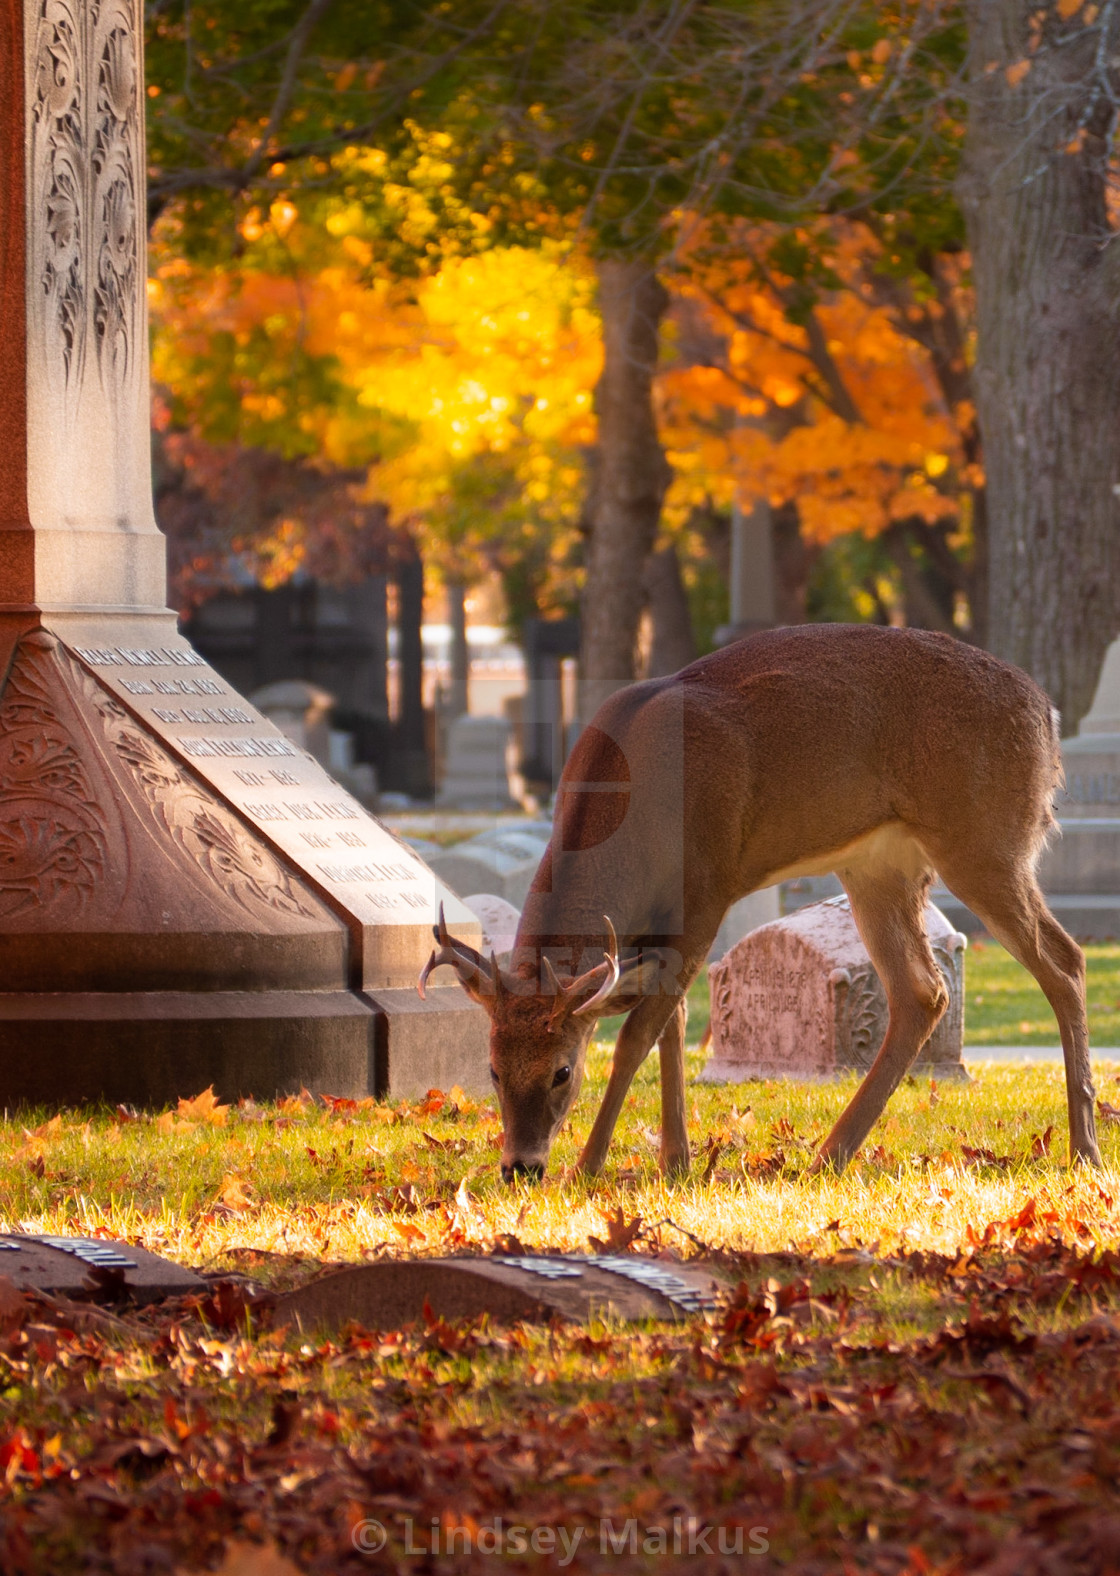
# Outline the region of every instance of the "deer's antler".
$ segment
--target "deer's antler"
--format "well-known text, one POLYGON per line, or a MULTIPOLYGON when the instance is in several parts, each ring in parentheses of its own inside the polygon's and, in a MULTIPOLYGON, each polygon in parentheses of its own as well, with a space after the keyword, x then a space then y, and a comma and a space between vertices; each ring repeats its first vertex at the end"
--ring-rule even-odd
POLYGON ((473 994, 491 996, 495 994, 500 973, 492 953, 490 968, 477 951, 452 936, 446 926, 443 903, 440 903, 438 924, 432 928, 434 936, 439 943, 422 970, 416 985, 420 999, 426 999, 426 984, 432 972, 439 966, 447 965, 455 970, 462 984, 473 994))
POLYGON ((600 970, 605 968, 606 973, 599 987, 589 999, 573 1009, 573 1016, 587 1015, 599 1009, 609 998, 617 986, 621 973, 616 932, 609 916, 604 916, 609 936, 609 945, 605 952, 605 961, 575 980, 565 993, 566 997, 573 997, 579 994, 593 982, 600 970))

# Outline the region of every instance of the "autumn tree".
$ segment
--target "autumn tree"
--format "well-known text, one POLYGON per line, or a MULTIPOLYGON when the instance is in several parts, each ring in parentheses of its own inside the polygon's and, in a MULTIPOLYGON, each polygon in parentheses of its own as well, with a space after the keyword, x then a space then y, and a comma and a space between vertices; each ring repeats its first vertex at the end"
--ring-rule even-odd
MULTIPOLYGON (((838 175, 866 132, 853 107, 857 101, 872 118, 902 92, 929 24, 919 15, 906 51, 882 41, 887 19, 878 8, 816 0, 661 7, 637 1, 607 8, 538 2, 525 8, 534 22, 509 40, 510 69, 501 78, 508 100, 504 116, 521 144, 536 154, 545 184, 563 209, 577 209, 599 263, 605 350, 597 459, 587 506, 588 539, 582 665, 589 711, 604 691, 633 677, 635 640, 642 601, 641 580, 619 570, 649 557, 657 538, 667 475, 651 399, 659 323, 667 298, 657 276, 677 247, 682 223, 713 212, 792 222, 837 194, 838 175), (837 95, 849 101, 846 116, 835 115, 837 95)), ((903 159, 896 137, 887 144, 896 163, 903 159)))

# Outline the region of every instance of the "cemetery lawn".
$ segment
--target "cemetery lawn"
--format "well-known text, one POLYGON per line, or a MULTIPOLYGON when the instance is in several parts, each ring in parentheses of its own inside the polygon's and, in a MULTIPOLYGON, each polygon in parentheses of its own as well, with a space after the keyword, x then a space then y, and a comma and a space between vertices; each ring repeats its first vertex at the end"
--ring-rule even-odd
POLYGON ((664 1569, 721 1570, 718 1535, 750 1572, 1089 1572, 1116 1566, 1120 1437, 1120 1069, 1098 1065, 1104 1172, 1068 1170, 1061 1067, 986 1066, 973 1084, 905 1083, 858 1160, 842 1178, 806 1179, 813 1148, 855 1086, 690 1085, 693 1174, 670 1185, 656 1173, 657 1067, 642 1068, 602 1179, 568 1175, 606 1076, 608 1045, 598 1044, 575 1119, 557 1146, 554 1175, 536 1189, 499 1184, 497 1113, 455 1091, 396 1106, 305 1097, 223 1110, 207 1094, 160 1114, 83 1110, 27 1113, 0 1123, 0 1191, 5 1227, 118 1236, 202 1269, 212 1278, 207 1296, 152 1307, 63 1305, 0 1291, 0 1568, 6 1573, 225 1571, 226 1576, 495 1569, 495 1548, 513 1570, 640 1571, 665 1546, 664 1569), (587 1248, 591 1237, 615 1251, 701 1258, 727 1289, 722 1311, 684 1325, 549 1327, 443 1324, 311 1339, 271 1326, 269 1296, 340 1264, 388 1255, 587 1248), (368 1522, 382 1523, 389 1543, 376 1555, 354 1545, 380 1537, 368 1522))

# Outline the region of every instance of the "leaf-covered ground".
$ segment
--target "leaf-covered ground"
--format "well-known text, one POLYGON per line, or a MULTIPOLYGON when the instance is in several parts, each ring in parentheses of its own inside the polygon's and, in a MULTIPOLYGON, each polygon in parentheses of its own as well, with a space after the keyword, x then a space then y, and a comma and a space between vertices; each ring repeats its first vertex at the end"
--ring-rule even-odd
POLYGON ((5 1573, 223 1571, 228 1575, 505 1569, 871 1572, 1093 1573, 1120 1568, 1120 1129, 1115 1068, 1098 1066, 1106 1170, 1098 1176, 1067 1170, 1061 1067, 987 1067, 973 1084, 901 1088, 860 1161, 841 1179, 804 1177, 812 1150, 851 1086, 692 1086, 693 1175, 670 1187, 655 1172, 657 1093, 654 1068, 643 1069, 602 1180, 566 1177, 602 1086, 607 1048, 600 1046, 574 1124, 557 1149, 557 1174, 538 1189, 508 1190, 497 1181, 497 1115, 454 1091, 405 1107, 303 1099, 223 1110, 207 1095, 155 1117, 108 1111, 42 1112, 0 1125, 0 1193, 6 1226, 117 1235, 203 1269, 212 1280, 205 1298, 151 1308, 67 1304, 0 1293, 0 1567, 5 1573), (682 1326, 421 1327, 308 1340, 272 1326, 268 1294, 320 1274, 322 1265, 388 1254, 586 1248, 591 1235, 633 1253, 702 1258, 728 1289, 721 1312, 682 1326))

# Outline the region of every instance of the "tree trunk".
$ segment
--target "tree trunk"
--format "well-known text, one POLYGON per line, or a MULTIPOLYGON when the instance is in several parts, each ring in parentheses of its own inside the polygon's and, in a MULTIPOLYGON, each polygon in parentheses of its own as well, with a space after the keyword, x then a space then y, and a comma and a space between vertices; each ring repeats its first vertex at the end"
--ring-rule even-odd
POLYGON ((690 610, 675 544, 671 544, 649 555, 645 563, 644 580, 652 629, 652 638, 645 676, 651 678, 673 674, 691 662, 697 654, 690 610))
POLYGON ((663 499, 671 474, 659 442, 652 400, 652 381, 658 358, 658 329, 669 299, 648 261, 611 258, 600 261, 598 273, 605 362, 595 394, 599 428, 597 460, 587 510, 589 539, 582 613, 580 711, 586 721, 606 696, 634 679, 637 636, 645 595, 641 570, 654 544, 663 499))
POLYGON ((450 677, 446 705, 448 719, 457 717, 467 712, 469 707, 469 671, 470 663, 466 621, 466 588, 462 581, 448 580, 446 588, 448 602, 450 630, 450 677))
POLYGON ((986 471, 989 538, 989 647, 1032 673, 1063 711, 1066 732, 1074 727, 1090 705, 1104 653, 1120 622, 1120 501, 1113 489, 1120 480, 1120 339, 1117 315, 1120 249, 1111 237, 1106 208, 1107 141, 1111 112, 1107 84, 1095 79, 1095 61, 1115 58, 1120 31, 1111 6, 1095 27, 1045 11, 1041 47, 1030 53, 1032 8, 1017 0, 969 0, 971 102, 961 195, 968 226, 977 296, 978 342, 976 389, 986 471), (1102 25, 1117 37, 1100 39, 1102 25))

